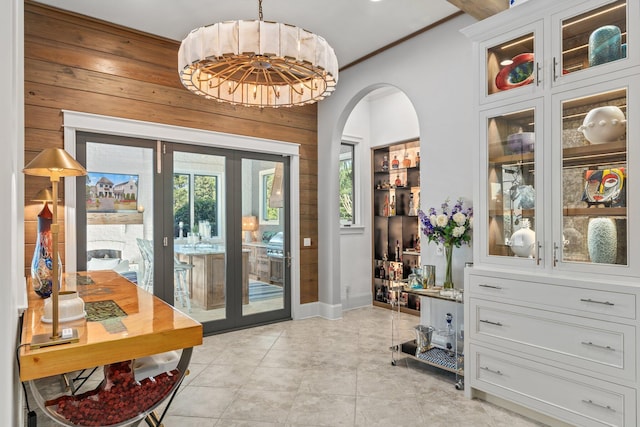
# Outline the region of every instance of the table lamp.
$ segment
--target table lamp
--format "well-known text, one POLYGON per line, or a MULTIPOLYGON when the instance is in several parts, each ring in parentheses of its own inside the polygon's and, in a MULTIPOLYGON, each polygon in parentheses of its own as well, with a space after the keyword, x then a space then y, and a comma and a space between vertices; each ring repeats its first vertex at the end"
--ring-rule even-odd
POLYGON ((59 330, 59 309, 58 300, 60 281, 58 260, 58 241, 59 227, 57 221, 58 195, 58 184, 61 177, 72 176, 82 176, 87 174, 85 168, 81 165, 63 149, 57 148, 48 148, 39 153, 23 170, 25 175, 49 177, 52 185, 52 220, 51 225, 53 270, 51 302, 52 306, 52 335, 43 334, 32 336, 31 348, 37 348, 79 341, 77 330, 72 330, 63 336, 59 330))
POLYGON ((249 243, 255 241, 253 233, 258 230, 258 222, 256 216, 242 216, 242 231, 245 232, 245 242, 249 243))

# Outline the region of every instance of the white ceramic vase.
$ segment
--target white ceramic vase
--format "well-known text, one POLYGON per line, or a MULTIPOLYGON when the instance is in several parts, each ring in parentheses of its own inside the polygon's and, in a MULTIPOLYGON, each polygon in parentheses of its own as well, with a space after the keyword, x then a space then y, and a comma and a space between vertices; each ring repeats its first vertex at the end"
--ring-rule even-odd
POLYGON ((624 114, 621 109, 615 106, 604 106, 595 108, 589 111, 585 117, 582 125, 578 127, 578 131, 582 132, 587 140, 594 144, 598 144, 616 141, 626 133, 626 120, 624 114))
POLYGON ((522 227, 514 232, 509 240, 509 245, 513 253, 517 256, 530 258, 535 255, 535 232, 530 227, 529 219, 522 219, 522 227))

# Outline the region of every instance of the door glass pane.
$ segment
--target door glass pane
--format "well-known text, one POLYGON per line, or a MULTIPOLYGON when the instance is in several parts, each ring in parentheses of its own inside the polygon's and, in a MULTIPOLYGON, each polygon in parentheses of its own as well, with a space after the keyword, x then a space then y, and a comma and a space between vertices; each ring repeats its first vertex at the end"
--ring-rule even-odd
POLYGON ((627 43, 626 0, 613 2, 601 7, 562 21, 562 74, 570 73, 627 57, 626 56, 627 43))
POLYGON ((487 67, 486 71, 487 81, 487 95, 531 84, 534 80, 535 71, 534 52, 534 33, 532 32, 515 39, 512 39, 499 45, 492 47, 487 50, 487 67))
POLYGON ((87 270, 114 270, 150 292, 153 292, 153 259, 152 255, 153 221, 153 149, 101 143, 87 142, 86 147, 86 202, 87 270))
POLYGON ((242 314, 247 315, 276 310, 284 309, 285 267, 285 205, 284 166, 282 162, 248 159, 242 159, 242 264, 243 268, 242 281, 242 314))
POLYGON ((535 140, 535 109, 521 111, 490 117, 487 123, 488 143, 488 170, 489 242, 488 255, 513 256, 533 258, 535 251, 535 174, 534 160, 535 140))
POLYGON ((225 174, 225 157, 198 153, 174 152, 173 201, 174 255, 174 307, 189 314, 197 320, 203 322, 226 318, 227 295, 226 288, 227 284, 226 277, 227 250, 224 235, 224 213, 225 198, 223 193, 225 174))
POLYGON ((563 199, 563 247, 561 252, 563 261, 586 262, 627 265, 627 215, 626 192, 627 151, 626 120, 627 92, 625 88, 582 98, 569 100, 562 103, 563 125, 562 141, 563 163, 562 179, 563 199))

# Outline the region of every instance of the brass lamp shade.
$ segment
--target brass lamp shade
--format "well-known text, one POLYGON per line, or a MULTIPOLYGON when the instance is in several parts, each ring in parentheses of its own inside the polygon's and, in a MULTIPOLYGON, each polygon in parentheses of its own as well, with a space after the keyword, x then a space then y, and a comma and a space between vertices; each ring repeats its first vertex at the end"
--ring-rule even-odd
POLYGON ((31 199, 32 201, 43 202, 49 202, 53 201, 53 197, 52 192, 50 188, 43 188, 31 199))
POLYGON ((23 173, 34 176, 41 176, 53 178, 55 177, 76 176, 86 175, 88 171, 68 153, 64 150, 59 148, 49 148, 44 150, 40 153, 23 169, 23 173))

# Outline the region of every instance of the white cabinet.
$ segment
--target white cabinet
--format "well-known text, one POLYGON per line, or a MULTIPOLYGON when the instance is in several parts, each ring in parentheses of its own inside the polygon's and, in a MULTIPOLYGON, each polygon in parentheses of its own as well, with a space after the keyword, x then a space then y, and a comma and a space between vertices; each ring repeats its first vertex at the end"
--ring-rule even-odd
POLYGON ((640 334, 637 303, 640 293, 638 286, 629 283, 597 280, 579 280, 559 275, 540 275, 473 266, 465 270, 465 319, 466 391, 468 396, 475 396, 477 391, 488 393, 574 425, 587 426, 613 425, 630 427, 637 425, 637 406, 639 361, 637 351, 640 334))
POLYGON ((630 237, 640 234, 640 225, 626 219, 640 216, 640 210, 630 199, 634 184, 628 176, 640 162, 637 140, 640 136, 640 122, 627 115, 640 109, 638 53, 625 47, 634 41, 640 25, 638 1, 583 1, 557 2, 539 0, 487 19, 463 31, 473 39, 480 77, 478 82, 479 182, 475 212, 475 241, 480 243, 474 262, 525 268, 532 271, 565 270, 588 275, 594 273, 638 277, 640 263, 632 264, 629 255, 640 252, 640 241, 630 237), (597 46, 593 40, 600 32, 613 28, 621 34, 604 39, 618 49, 597 46), (608 61, 596 55, 603 50, 609 52, 608 61))
POLYGON ((474 200, 474 267, 465 270, 466 380, 467 394, 489 393, 574 425, 637 426, 640 363, 637 352, 640 329, 637 305, 640 294, 640 207, 634 171, 640 168, 640 0, 534 0, 494 16, 463 30, 473 43, 478 68, 477 99, 477 183, 474 200))

